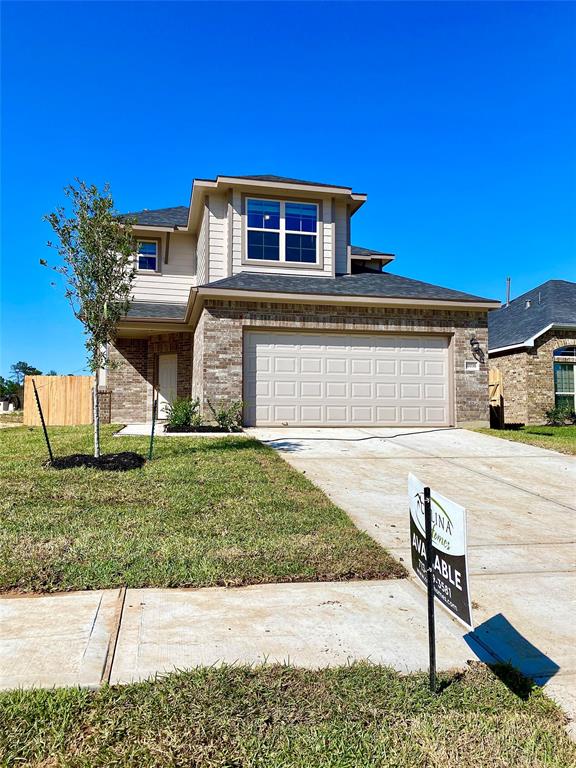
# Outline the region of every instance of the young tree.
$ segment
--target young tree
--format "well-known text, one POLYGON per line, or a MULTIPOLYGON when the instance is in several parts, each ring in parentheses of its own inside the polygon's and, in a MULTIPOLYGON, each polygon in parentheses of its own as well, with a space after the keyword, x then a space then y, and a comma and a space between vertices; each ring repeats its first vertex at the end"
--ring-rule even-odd
MULTIPOLYGON (((100 457, 98 390, 100 369, 105 366, 106 346, 113 340, 118 322, 127 311, 131 298, 131 290, 136 270, 134 255, 135 245, 130 222, 120 219, 116 212, 108 184, 101 190, 76 178, 75 183, 65 187, 65 194, 71 204, 68 212, 61 206, 44 218, 52 227, 58 239, 56 244, 49 242, 47 246, 56 248, 63 263, 50 267, 65 278, 65 294, 77 319, 84 325, 88 366, 95 378, 93 411, 94 415, 94 457, 100 457)), ((43 259, 40 264, 48 266, 43 259)))

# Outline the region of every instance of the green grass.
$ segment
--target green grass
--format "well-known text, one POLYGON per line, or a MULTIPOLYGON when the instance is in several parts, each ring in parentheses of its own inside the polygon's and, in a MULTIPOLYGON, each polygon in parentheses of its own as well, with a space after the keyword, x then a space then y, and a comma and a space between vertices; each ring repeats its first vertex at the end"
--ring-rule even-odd
MULTIPOLYGON (((0 590, 51 591, 113 587, 241 585, 270 582, 384 578, 403 576, 405 569, 365 534, 317 488, 269 448, 247 437, 221 438, 157 438, 154 459, 141 469, 121 473, 82 468, 57 471, 43 466, 47 458, 41 428, 13 428, 0 432, 0 590)), ((55 455, 91 451, 91 427, 50 428, 55 455)), ((147 453, 148 438, 112 438, 112 426, 102 429, 103 453, 131 450, 147 453)))
MULTIPOLYGON (((428 691, 426 675, 401 676, 384 668, 363 664, 318 671, 300 670, 290 667, 230 667, 197 669, 146 682, 91 691, 75 689, 17 691, 0 694, 0 759, 3 765, 92 768, 99 766, 154 768, 185 766, 200 768, 527 768, 568 768, 576 764, 576 748, 563 730, 564 716, 539 689, 520 686, 520 697, 479 662, 462 674, 441 676, 444 689, 435 697, 428 691)), ((501 670, 513 684, 520 682, 512 672, 501 670)))
POLYGON ((569 454, 576 455, 576 426, 525 426, 517 430, 507 429, 495 429, 481 428, 475 431, 494 436, 517 442, 520 442, 569 454))

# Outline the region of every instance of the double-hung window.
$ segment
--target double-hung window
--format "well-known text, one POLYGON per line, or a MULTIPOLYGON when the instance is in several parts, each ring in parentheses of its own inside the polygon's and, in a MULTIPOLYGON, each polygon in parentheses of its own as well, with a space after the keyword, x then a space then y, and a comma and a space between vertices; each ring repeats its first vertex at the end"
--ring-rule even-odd
POLYGON ((137 248, 138 270, 158 272, 159 252, 159 241, 150 239, 137 240, 137 248))
POLYGON ((318 243, 318 205, 314 203, 289 202, 257 199, 247 199, 247 243, 246 258, 250 261, 267 261, 300 264, 317 264, 319 260, 318 243))
POLYGON ((557 349, 554 354, 555 406, 570 408, 572 410, 576 410, 576 347, 573 346, 557 349))

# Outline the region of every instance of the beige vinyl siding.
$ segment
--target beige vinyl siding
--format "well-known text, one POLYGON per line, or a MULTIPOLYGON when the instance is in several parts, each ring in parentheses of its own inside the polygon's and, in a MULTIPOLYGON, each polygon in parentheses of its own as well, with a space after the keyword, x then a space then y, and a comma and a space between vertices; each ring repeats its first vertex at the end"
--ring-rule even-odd
POLYGON ((348 214, 347 207, 344 202, 337 202, 335 208, 335 270, 336 274, 344 274, 348 272, 347 248, 348 244, 347 240, 348 226, 347 218, 348 214))
POLYGON ((242 271, 242 220, 241 213, 242 201, 240 191, 234 190, 232 196, 232 241, 231 245, 232 253, 232 275, 242 271))
MULTIPOLYGON (((168 263, 165 263, 166 247, 166 233, 154 233, 154 237, 161 237, 161 250, 158 273, 138 272, 134 281, 133 294, 134 301, 151 302, 187 303, 190 288, 196 284, 195 273, 195 266, 196 253, 194 236, 186 233, 172 232, 170 236, 168 263)), ((137 236, 146 237, 140 231, 137 236)))
POLYGON ((331 276, 334 276, 334 269, 335 261, 334 257, 335 225, 334 219, 335 217, 335 203, 334 199, 328 199, 323 202, 323 243, 322 243, 324 258, 323 273, 327 273, 331 276))
POLYGON ((197 285, 204 285, 208 280, 208 212, 206 208, 200 224, 200 228, 197 241, 197 285))
MULTIPOLYGON (((319 229, 320 245, 322 251, 323 261, 322 269, 316 268, 297 267, 293 265, 286 266, 279 262, 278 265, 250 264, 242 263, 243 235, 242 206, 242 195, 238 190, 234 190, 232 197, 232 241, 231 245, 232 253, 232 275, 241 272, 252 272, 326 277, 334 275, 334 225, 332 219, 332 200, 328 197, 323 199, 320 214, 322 224, 319 229)), ((277 195, 269 195, 273 200, 277 195)), ((277 199, 282 199, 280 194, 277 199)))
POLYGON ((228 276, 227 242, 228 238, 227 199, 225 195, 209 195, 209 278, 210 282, 218 280, 228 276))

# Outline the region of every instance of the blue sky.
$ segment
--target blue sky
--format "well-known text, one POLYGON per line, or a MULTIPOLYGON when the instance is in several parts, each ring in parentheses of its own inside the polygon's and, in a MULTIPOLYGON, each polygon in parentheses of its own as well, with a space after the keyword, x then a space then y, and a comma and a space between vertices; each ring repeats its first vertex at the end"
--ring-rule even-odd
POLYGON ((44 245, 51 233, 40 217, 62 201, 62 187, 76 176, 100 185, 109 180, 119 211, 187 204, 192 178, 229 174, 270 173, 350 185, 368 195, 368 202, 353 220, 353 243, 397 253, 391 272, 483 295, 503 299, 506 275, 511 275, 513 296, 550 278, 576 279, 576 97, 576 5, 568 3, 296 3, 95 3, 2 3, 2 341, 0 373, 6 374, 12 362, 23 359, 42 369, 70 373, 85 365, 81 328, 39 259, 50 255, 44 245))

